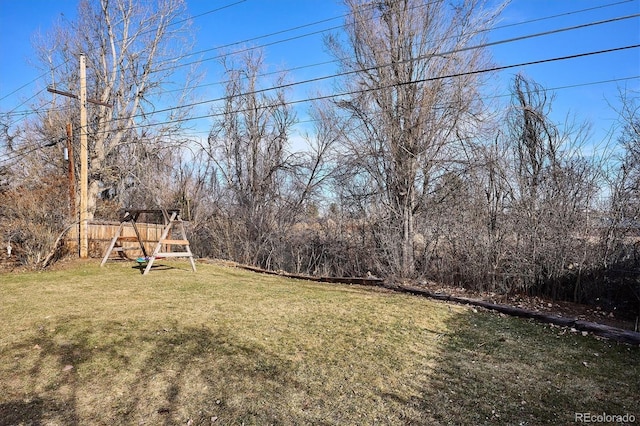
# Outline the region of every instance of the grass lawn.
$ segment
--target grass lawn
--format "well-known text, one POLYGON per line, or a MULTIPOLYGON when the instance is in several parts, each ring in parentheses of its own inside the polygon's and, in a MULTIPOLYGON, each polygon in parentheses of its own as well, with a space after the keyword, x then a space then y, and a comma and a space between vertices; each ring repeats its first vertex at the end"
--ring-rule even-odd
POLYGON ((56 271, 0 274, 0 425, 95 425, 359 424, 574 424, 574 412, 632 414, 640 422, 640 349, 604 341, 527 321, 370 288, 305 282, 214 265, 199 264, 197 273, 191 272, 188 263, 168 262, 145 277, 129 263, 109 263, 102 269, 95 261, 74 263, 56 271))

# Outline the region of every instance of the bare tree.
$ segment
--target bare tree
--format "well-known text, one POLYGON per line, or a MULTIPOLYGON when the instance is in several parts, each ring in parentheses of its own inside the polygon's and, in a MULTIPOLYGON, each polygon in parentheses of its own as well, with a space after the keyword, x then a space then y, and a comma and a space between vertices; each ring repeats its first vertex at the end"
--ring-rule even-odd
POLYGON ((21 263, 33 266, 43 260, 52 247, 57 235, 70 223, 69 212, 69 195, 66 176, 66 165, 58 142, 62 134, 55 135, 49 131, 49 123, 41 123, 37 121, 26 121, 14 132, 6 129, 1 146, 7 155, 2 157, 0 168, 0 241, 3 247, 12 246, 12 257, 21 263))
POLYGON ((542 281, 541 258, 544 254, 541 243, 545 230, 542 223, 545 213, 542 208, 544 187, 550 174, 558 167, 557 156, 559 139, 558 130, 549 118, 551 101, 543 87, 520 74, 515 77, 512 89, 512 105, 508 115, 508 142, 513 151, 514 182, 515 196, 513 202, 516 213, 513 218, 517 220, 516 228, 519 235, 518 254, 522 261, 519 265, 527 287, 542 281))
POLYGON ((623 127, 619 140, 621 145, 624 150, 623 159, 621 166, 621 180, 622 190, 627 198, 626 203, 628 210, 625 214, 627 218, 635 220, 637 225, 640 220, 640 96, 638 92, 626 91, 621 94, 622 107, 621 116, 623 127))
MULTIPOLYGON (((505 143, 499 131, 494 138, 483 144, 478 144, 478 148, 475 152, 475 157, 476 166, 471 173, 472 185, 476 192, 470 197, 472 204, 467 209, 476 212, 476 216, 479 220, 475 241, 481 246, 481 252, 478 259, 470 263, 477 273, 473 278, 477 286, 493 291, 508 291, 507 280, 504 275, 508 252, 510 248, 508 242, 513 234, 512 222, 508 220, 507 210, 513 199, 513 189, 510 171, 511 167, 509 151, 509 145, 505 143)), ((473 224, 468 229, 474 230, 473 224)))
MULTIPOLYGON (((617 161, 617 169, 609 184, 611 195, 602 239, 603 247, 603 265, 605 269, 634 255, 630 254, 628 241, 630 236, 638 235, 640 227, 640 101, 637 93, 621 90, 620 97, 622 107, 619 111, 621 126, 621 130, 618 140, 620 151, 617 161)), ((635 256, 640 260, 640 248, 635 256)))
POLYGON ((414 273, 415 266, 413 250, 416 213, 425 209, 434 171, 446 146, 456 139, 456 132, 469 128, 476 103, 481 77, 468 71, 482 69, 487 62, 486 52, 483 48, 465 49, 483 39, 482 31, 489 28, 495 15, 484 11, 480 0, 461 1, 449 9, 448 3, 417 0, 387 0, 372 2, 345 0, 350 13, 345 26, 347 40, 343 42, 336 38, 328 38, 328 44, 346 72, 345 89, 352 94, 338 104, 340 108, 350 113, 353 126, 346 140, 348 159, 353 177, 370 186, 368 191, 383 216, 386 235, 382 249, 388 257, 390 272, 408 276, 414 273))
POLYGON ((286 102, 284 90, 277 90, 270 92, 260 91, 259 75, 264 66, 262 52, 252 49, 239 59, 231 56, 224 56, 223 63, 227 78, 224 105, 218 114, 210 133, 205 151, 215 166, 209 170, 221 181, 228 205, 232 209, 229 213, 233 223, 239 226, 239 232, 233 233, 241 247, 232 257, 244 262, 268 265, 273 241, 272 237, 278 226, 283 192, 289 183, 287 175, 293 157, 288 149, 290 133, 295 117, 286 102))
POLYGON ((57 25, 51 36, 40 40, 39 48, 41 65, 50 70, 52 85, 73 92, 78 92, 78 55, 84 53, 87 58, 88 92, 90 97, 113 106, 94 105, 89 108, 90 181, 89 186, 89 214, 93 215, 101 193, 108 190, 114 192, 123 188, 122 179, 136 180, 134 162, 151 151, 156 151, 168 145, 167 141, 174 143, 179 120, 187 110, 172 109, 168 114, 154 114, 154 110, 169 103, 175 107, 185 100, 185 91, 171 92, 169 77, 174 74, 177 61, 190 48, 189 22, 186 18, 186 6, 183 0, 157 0, 150 2, 136 2, 125 0, 84 0, 80 2, 78 21, 57 25), (145 142, 154 144, 138 149, 145 142), (178 94, 171 97, 167 92, 178 94))
POLYGON ((520 74, 514 80, 512 104, 507 120, 506 144, 510 147, 512 154, 512 196, 509 207, 509 219, 512 220, 516 238, 511 265, 520 275, 517 286, 554 297, 560 296, 559 292, 568 290, 572 286, 563 286, 561 281, 570 274, 568 268, 581 270, 586 260, 584 256, 587 242, 585 229, 597 190, 598 168, 584 157, 583 147, 589 131, 588 125, 582 124, 576 125, 568 121, 562 129, 550 119, 552 100, 542 86, 520 74))

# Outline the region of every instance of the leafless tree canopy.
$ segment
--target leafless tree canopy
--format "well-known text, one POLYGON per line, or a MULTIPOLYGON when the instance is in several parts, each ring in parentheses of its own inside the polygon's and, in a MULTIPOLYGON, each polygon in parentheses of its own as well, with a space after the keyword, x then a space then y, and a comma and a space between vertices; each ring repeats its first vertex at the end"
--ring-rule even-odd
POLYGON ((351 129, 345 137, 345 150, 349 158, 350 180, 366 182, 368 202, 382 220, 385 236, 381 235, 385 260, 394 272, 406 276, 415 272, 413 242, 415 235, 415 215, 429 208, 428 193, 449 145, 455 143, 456 135, 468 131, 478 110, 478 92, 481 82, 476 75, 463 73, 486 66, 488 60, 484 49, 465 49, 482 41, 482 31, 491 25, 493 16, 485 13, 480 1, 463 1, 455 9, 442 2, 429 2, 416 0, 369 2, 349 0, 347 4, 350 14, 345 26, 347 38, 344 42, 336 38, 328 38, 328 45, 341 62, 343 70, 350 72, 344 82, 346 90, 355 94, 337 103, 339 107, 350 114, 351 129))
MULTIPOLYGON (((149 166, 156 160, 162 165, 164 155, 158 151, 180 141, 177 125, 169 124, 150 126, 153 122, 170 122, 178 116, 147 115, 169 102, 178 102, 186 100, 187 92, 178 91, 176 96, 168 96, 163 93, 169 89, 169 77, 173 75, 177 59, 189 49, 189 28, 185 13, 186 7, 183 0, 158 0, 150 2, 134 2, 126 0, 106 0, 94 1, 82 0, 79 5, 77 21, 60 25, 54 29, 53 36, 43 39, 39 46, 41 66, 50 68, 51 85, 73 93, 78 93, 78 55, 85 54, 87 59, 88 97, 113 106, 89 105, 89 139, 91 155, 90 162, 89 205, 90 215, 95 212, 100 193, 108 194, 122 202, 131 201, 131 194, 126 193, 128 188, 142 187, 138 193, 159 189, 148 185, 156 179, 147 179, 149 166)), ((69 108, 59 120, 71 121, 74 117, 69 108)))

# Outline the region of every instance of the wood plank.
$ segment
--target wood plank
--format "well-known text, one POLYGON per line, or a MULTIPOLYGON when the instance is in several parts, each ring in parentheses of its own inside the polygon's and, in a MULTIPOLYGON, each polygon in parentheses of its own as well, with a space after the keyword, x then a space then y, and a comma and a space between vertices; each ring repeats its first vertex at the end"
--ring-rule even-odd
POLYGON ((135 236, 120 236, 122 237, 118 237, 118 241, 127 242, 138 242, 138 238, 135 236))
POLYGON ((135 214, 147 213, 156 214, 162 214, 163 210, 167 212, 167 213, 171 213, 175 212, 180 213, 180 209, 122 209, 120 211, 121 215, 124 215, 124 213, 128 212, 131 216, 135 214))
POLYGON ((169 252, 165 253, 159 253, 155 254, 156 259, 157 258, 164 257, 192 257, 192 254, 188 252, 169 252))
POLYGON ((174 245, 189 245, 189 241, 187 240, 178 240, 170 239, 166 239, 160 241, 161 244, 174 245))
POLYGON ((336 277, 314 276, 272 271, 248 265, 236 264, 236 267, 248 270, 267 274, 284 276, 290 278, 298 279, 321 282, 350 284, 373 285, 382 285, 385 281, 379 278, 359 277, 336 277))

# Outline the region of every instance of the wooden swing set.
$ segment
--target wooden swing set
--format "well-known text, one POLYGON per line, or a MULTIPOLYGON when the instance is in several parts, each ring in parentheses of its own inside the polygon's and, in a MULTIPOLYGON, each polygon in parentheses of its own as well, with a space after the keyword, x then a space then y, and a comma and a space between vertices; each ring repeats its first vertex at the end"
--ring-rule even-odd
POLYGON ((141 266, 146 264, 143 275, 147 275, 156 260, 166 258, 188 257, 193 271, 196 271, 195 263, 186 234, 185 227, 180 215, 180 209, 123 209, 120 213, 120 225, 109 246, 105 253, 100 266, 105 264, 113 252, 117 252, 124 258, 126 250, 141 250, 143 257, 139 257, 137 261, 141 266), (148 254, 136 224, 141 214, 155 215, 156 217, 162 215, 164 229, 151 255, 148 254), (131 224, 136 236, 122 236, 126 223, 131 224), (124 247, 126 242, 133 243, 137 242, 139 247, 132 246, 124 247), (182 247, 182 251, 173 251, 173 247, 182 247), (182 235, 177 237, 178 232, 182 235))

